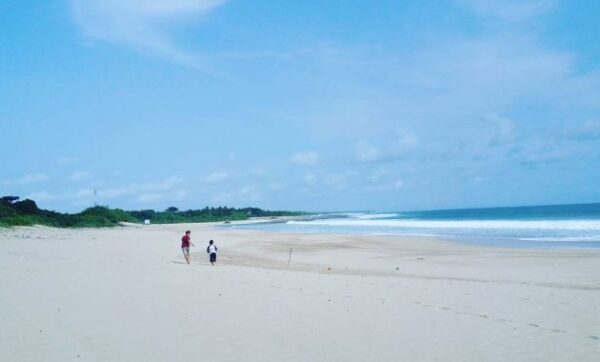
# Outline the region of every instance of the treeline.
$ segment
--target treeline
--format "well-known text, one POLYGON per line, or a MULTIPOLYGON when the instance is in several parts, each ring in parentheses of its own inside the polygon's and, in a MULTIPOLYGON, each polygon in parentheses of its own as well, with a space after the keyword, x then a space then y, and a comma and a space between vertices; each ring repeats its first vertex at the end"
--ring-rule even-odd
POLYGON ((301 212, 275 211, 270 211, 252 207, 244 208, 213 207, 196 210, 189 210, 181 211, 174 207, 170 207, 163 211, 148 210, 128 211, 101 206, 91 207, 79 213, 71 214, 40 209, 34 201, 29 199, 21 200, 16 196, 5 196, 0 198, 0 226, 11 226, 44 225, 56 227, 99 227, 116 226, 121 222, 142 223, 147 220, 154 224, 197 222, 209 222, 233 220, 243 220, 253 217, 292 216, 301 215, 301 212))

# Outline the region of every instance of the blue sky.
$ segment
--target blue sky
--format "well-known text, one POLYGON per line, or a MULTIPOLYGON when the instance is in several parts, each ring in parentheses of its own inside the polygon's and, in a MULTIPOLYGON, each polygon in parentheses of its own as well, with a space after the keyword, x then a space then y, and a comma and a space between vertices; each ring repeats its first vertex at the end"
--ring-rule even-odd
POLYGON ((352 210, 401 210, 590 202, 600 202, 600 3, 580 0, 431 1, 309 0, 296 2, 256 0, 64 0, 60 1, 4 0, 0 10, 0 194, 33 198, 43 208, 73 212, 94 204, 94 189, 97 203, 127 209, 178 207, 184 209, 223 205, 311 211, 352 210))

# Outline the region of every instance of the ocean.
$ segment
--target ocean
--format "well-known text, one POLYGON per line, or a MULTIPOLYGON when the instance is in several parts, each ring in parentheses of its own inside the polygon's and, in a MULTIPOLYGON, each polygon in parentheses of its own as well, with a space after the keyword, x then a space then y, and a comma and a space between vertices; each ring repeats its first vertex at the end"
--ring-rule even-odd
POLYGON ((465 209, 391 212, 382 213, 374 212, 358 212, 326 213, 308 216, 295 220, 282 221, 274 220, 256 223, 238 224, 226 226, 233 228, 300 233, 380 235, 427 236, 442 238, 446 240, 472 244, 507 247, 548 248, 600 248, 600 203, 587 204, 553 205, 465 209))

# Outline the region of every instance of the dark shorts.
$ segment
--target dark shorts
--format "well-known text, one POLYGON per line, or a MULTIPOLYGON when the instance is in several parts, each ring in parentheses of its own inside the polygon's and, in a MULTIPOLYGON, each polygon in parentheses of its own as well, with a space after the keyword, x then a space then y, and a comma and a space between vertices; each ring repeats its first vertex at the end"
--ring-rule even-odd
POLYGON ((211 262, 216 262, 217 256, 217 254, 215 253, 210 253, 210 262, 213 263, 211 262))

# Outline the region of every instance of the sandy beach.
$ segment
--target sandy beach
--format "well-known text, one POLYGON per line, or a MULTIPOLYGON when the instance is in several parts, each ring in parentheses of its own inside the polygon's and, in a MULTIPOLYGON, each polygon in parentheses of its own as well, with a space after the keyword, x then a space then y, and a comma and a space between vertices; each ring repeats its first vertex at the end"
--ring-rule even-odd
POLYGON ((600 250, 507 249, 466 245, 427 238, 289 234, 226 229, 209 224, 180 224, 176 225, 135 225, 106 229, 56 229, 36 226, 0 230, 0 360, 5 361, 454 361, 597 361, 600 351, 600 250), (185 264, 179 241, 186 229, 192 230, 192 264, 185 264), (213 238, 220 250, 217 265, 211 267, 205 251, 208 240, 213 238))

